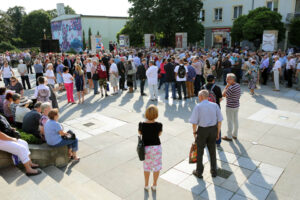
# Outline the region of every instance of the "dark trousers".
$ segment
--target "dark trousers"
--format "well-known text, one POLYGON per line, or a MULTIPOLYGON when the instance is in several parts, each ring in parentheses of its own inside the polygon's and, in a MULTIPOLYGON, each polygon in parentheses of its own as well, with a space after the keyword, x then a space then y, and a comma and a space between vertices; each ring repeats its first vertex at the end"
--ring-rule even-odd
POLYGON ((140 82, 140 89, 141 95, 144 94, 145 79, 141 79, 140 82))
POLYGON ((232 69, 232 73, 234 73, 236 77, 236 82, 239 83, 240 83, 241 75, 241 69, 232 69))
POLYGON ((216 173, 217 169, 216 162, 216 146, 217 130, 217 126, 214 126, 210 127, 198 127, 197 133, 197 137, 196 141, 197 145, 197 166, 196 170, 200 176, 201 175, 202 175, 204 169, 203 162, 203 157, 205 146, 207 146, 209 152, 210 158, 211 169, 211 173, 216 173))
POLYGON ((185 81, 178 81, 177 83, 177 87, 179 98, 179 99, 183 99, 182 98, 181 88, 183 90, 184 98, 186 98, 187 97, 186 92, 186 86, 185 81))
POLYGON ((43 73, 36 73, 36 86, 40 85, 38 83, 38 77, 43 76, 43 73))
POLYGON ((27 67, 27 72, 33 74, 32 69, 32 68, 31 64, 28 64, 27 67))
POLYGON ((288 69, 287 72, 287 81, 288 81, 287 85, 288 87, 292 87, 293 85, 293 70, 292 69, 288 69))
POLYGON ((224 68, 223 73, 223 75, 224 85, 228 84, 226 82, 227 74, 230 73, 231 73, 231 68, 224 68))
POLYGON ((21 76, 22 84, 24 89, 26 90, 26 85, 27 83, 27 88, 30 89, 31 89, 31 87, 28 75, 24 75, 26 76, 21 76))
POLYGON ((125 75, 121 75, 121 78, 119 80, 119 87, 121 90, 125 89, 125 75))
POLYGON ((201 79, 200 75, 196 75, 194 83, 194 93, 197 97, 198 95, 198 94, 201 88, 201 79))
POLYGON ((165 82, 165 74, 161 74, 161 76, 158 89, 162 88, 161 87, 165 82))
POLYGON ((261 84, 266 85, 267 84, 268 78, 268 70, 266 69, 264 69, 262 73, 262 75, 263 83, 261 84))

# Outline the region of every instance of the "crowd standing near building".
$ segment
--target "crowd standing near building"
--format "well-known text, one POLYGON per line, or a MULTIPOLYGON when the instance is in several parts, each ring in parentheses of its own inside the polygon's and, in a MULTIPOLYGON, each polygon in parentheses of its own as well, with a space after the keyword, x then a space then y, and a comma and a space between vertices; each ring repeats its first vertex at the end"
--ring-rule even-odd
MULTIPOLYGON (((67 104, 74 106, 78 104, 86 104, 84 96, 91 93, 100 99, 118 95, 125 92, 132 93, 139 91, 141 97, 154 102, 159 100, 159 90, 163 90, 166 103, 171 98, 175 101, 187 101, 192 98, 199 97, 200 103, 194 108, 190 121, 193 125, 193 133, 196 138, 198 149, 198 159, 201 160, 204 146, 208 146, 211 157, 212 176, 216 177, 215 154, 215 146, 221 144, 221 138, 226 141, 231 141, 238 138, 238 114, 240 105, 241 85, 248 85, 251 95, 256 96, 255 90, 260 83, 263 85, 270 84, 274 85, 274 93, 279 91, 283 87, 294 88, 300 91, 300 54, 287 53, 283 51, 268 52, 232 49, 206 49, 192 48, 185 50, 178 50, 170 48, 162 49, 158 48, 146 49, 129 48, 119 49, 115 48, 111 51, 102 50, 96 53, 83 52, 75 55, 62 53, 31 53, 27 51, 18 54, 7 52, 0 56, 0 75, 5 86, 0 89, 0 141, 4 144, 6 151, 14 153, 6 144, 22 149, 22 154, 18 153, 29 175, 40 173, 29 168, 37 166, 30 161, 26 143, 18 139, 11 139, 17 137, 9 130, 17 130, 11 127, 15 127, 35 136, 51 146, 68 145, 70 159, 77 161, 78 142, 76 138, 63 139, 73 134, 64 131, 58 122, 59 110, 57 94, 66 92, 67 104), (221 137, 221 122, 223 118, 220 111, 222 99, 226 99, 226 112, 228 131, 221 137), (34 88, 34 96, 29 98, 23 91, 34 88), (35 84, 30 84, 30 75, 35 72, 35 84), (18 64, 12 67, 12 58, 18 60, 18 64), (223 84, 226 88, 222 91, 218 83, 223 84), (149 94, 145 93, 146 89, 150 90, 149 94), (77 92, 74 95, 74 84, 77 92), (203 139, 208 142, 203 144, 203 139), (18 77, 14 71, 18 71, 18 77)), ((139 124, 139 133, 143 136, 146 148, 146 160, 144 161, 145 189, 149 189, 148 185, 150 172, 154 171, 154 181, 152 189, 156 189, 159 172, 161 168, 161 149, 159 137, 162 133, 162 124, 155 122, 158 112, 156 106, 150 106, 146 112, 147 121, 139 124)), ((194 175, 201 178, 204 167, 198 164, 194 175)))

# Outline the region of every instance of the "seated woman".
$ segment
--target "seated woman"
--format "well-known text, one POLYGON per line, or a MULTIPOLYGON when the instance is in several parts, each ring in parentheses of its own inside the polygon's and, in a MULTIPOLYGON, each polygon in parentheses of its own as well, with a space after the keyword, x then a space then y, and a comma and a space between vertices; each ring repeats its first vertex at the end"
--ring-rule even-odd
POLYGON ((12 112, 10 108, 11 103, 12 105, 13 100, 12 95, 13 97, 12 93, 8 92, 6 95, 3 105, 4 116, 5 116, 10 124, 13 124, 14 121, 12 112))
POLYGON ((29 156, 31 154, 30 153, 27 142, 26 142, 23 140, 14 138, 9 136, 2 132, 0 132, 0 150, 19 156, 17 157, 20 159, 24 166, 26 171, 26 175, 29 176, 37 175, 41 173, 41 171, 39 170, 33 169, 38 167, 38 165, 33 163, 32 162, 29 156))
POLYGON ((46 103, 42 103, 41 108, 41 112, 42 116, 40 120, 40 126, 44 127, 47 121, 49 120, 48 115, 50 111, 52 108, 50 103, 48 102, 44 102, 46 103))
POLYGON ((15 120, 16 129, 17 128, 22 129, 23 120, 25 115, 29 112, 30 112, 30 109, 27 107, 33 102, 25 97, 24 97, 22 98, 21 98, 20 102, 16 109, 15 120))
POLYGON ((69 134, 66 132, 64 132, 62 127, 58 122, 59 115, 57 109, 52 109, 49 113, 48 115, 49 119, 46 123, 44 128, 45 138, 48 145, 51 146, 56 147, 63 146, 67 145, 69 150, 69 155, 70 159, 74 159, 75 161, 79 161, 79 157, 77 157, 76 153, 78 150, 78 140, 76 139, 63 139, 62 136, 66 136, 69 134))
POLYGON ((22 84, 19 82, 17 78, 13 76, 13 77, 10 78, 10 85, 8 87, 9 90, 15 91, 15 93, 20 94, 22 97, 24 94, 24 92, 22 84))

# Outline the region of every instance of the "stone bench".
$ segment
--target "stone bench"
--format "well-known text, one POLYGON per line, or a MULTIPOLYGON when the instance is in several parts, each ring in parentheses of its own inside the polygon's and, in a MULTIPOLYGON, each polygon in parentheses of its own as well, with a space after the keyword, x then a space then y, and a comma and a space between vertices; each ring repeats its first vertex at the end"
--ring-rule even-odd
MULTIPOLYGON (((57 147, 51 147, 46 144, 36 145, 30 144, 29 147, 31 154, 30 156, 33 162, 39 164, 40 167, 46 167, 52 165, 56 166, 57 167, 63 167, 67 165, 69 161, 68 153, 68 149, 67 146, 57 147)), ((8 167, 13 165, 12 159, 10 154, 6 152, 0 151, 0 169, 8 167)))

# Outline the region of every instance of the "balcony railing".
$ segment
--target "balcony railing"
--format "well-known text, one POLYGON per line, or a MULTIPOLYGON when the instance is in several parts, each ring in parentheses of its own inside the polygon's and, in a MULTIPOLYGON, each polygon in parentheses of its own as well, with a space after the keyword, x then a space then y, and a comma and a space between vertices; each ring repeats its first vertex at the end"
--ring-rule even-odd
POLYGON ((286 20, 289 24, 295 17, 300 17, 300 12, 297 12, 293 13, 288 13, 286 19, 286 20))

